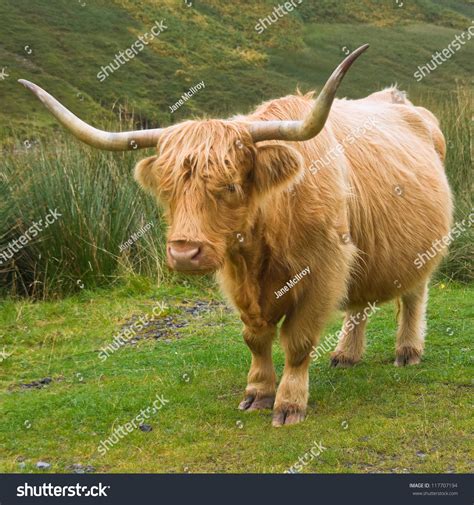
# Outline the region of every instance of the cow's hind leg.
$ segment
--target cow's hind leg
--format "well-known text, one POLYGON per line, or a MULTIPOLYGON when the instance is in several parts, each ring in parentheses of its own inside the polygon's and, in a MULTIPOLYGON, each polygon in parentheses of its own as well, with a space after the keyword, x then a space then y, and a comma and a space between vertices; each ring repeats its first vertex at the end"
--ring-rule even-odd
POLYGON ((363 354, 365 346, 365 330, 367 322, 367 316, 360 311, 352 310, 346 312, 346 314, 338 343, 333 353, 331 353, 331 365, 337 367, 349 367, 359 362, 363 354))
POLYGON ((402 304, 396 342, 396 355, 395 366, 401 366, 417 364, 420 362, 424 347, 424 339, 426 327, 425 315, 428 292, 426 282, 412 291, 402 295, 402 304))
POLYGON ((252 359, 248 377, 244 400, 239 405, 239 410, 250 410, 271 409, 274 403, 276 386, 276 378, 272 358, 272 342, 276 332, 276 327, 270 327, 264 330, 256 331, 246 326, 243 333, 244 339, 251 351, 252 355, 252 359))

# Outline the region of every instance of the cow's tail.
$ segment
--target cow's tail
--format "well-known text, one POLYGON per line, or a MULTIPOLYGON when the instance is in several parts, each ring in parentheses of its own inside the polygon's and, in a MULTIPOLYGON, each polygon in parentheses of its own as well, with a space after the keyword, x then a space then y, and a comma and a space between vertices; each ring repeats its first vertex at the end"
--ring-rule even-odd
POLYGON ((380 98, 395 104, 406 105, 414 107, 421 117, 423 122, 430 132, 432 143, 442 162, 444 162, 446 155, 446 140, 440 128, 439 122, 435 115, 427 109, 423 107, 416 106, 409 100, 405 91, 399 90, 396 84, 380 92, 380 98))

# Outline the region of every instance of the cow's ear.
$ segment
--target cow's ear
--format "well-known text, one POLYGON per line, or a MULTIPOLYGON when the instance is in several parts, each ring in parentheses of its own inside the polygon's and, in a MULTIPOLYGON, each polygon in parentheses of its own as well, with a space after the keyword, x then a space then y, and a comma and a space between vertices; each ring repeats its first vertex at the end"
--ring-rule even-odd
POLYGON ((152 193, 157 193, 158 188, 156 168, 154 165, 157 157, 156 155, 144 159, 137 163, 134 170, 134 177, 137 182, 146 190, 152 193))
POLYGON ((257 191, 261 193, 266 193, 276 188, 282 188, 289 185, 303 170, 303 159, 301 154, 294 148, 283 145, 265 145, 267 146, 258 147, 256 153, 256 161, 254 171, 254 179, 257 191))

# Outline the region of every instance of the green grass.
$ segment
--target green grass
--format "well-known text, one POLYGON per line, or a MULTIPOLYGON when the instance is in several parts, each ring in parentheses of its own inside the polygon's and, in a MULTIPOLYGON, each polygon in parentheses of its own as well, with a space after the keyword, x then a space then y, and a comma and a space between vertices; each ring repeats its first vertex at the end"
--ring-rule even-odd
MULTIPOLYGON (((280 429, 271 428, 271 412, 243 413, 235 409, 243 393, 250 358, 240 334, 240 323, 235 315, 214 304, 211 312, 192 316, 184 310, 197 300, 216 301, 213 289, 180 286, 152 288, 149 283, 138 279, 112 291, 83 292, 59 302, 3 301, 0 307, 0 348, 12 355, 0 363, 1 396, 0 437, 2 444, 0 472, 35 472, 38 460, 50 462, 52 472, 68 472, 73 464, 91 465, 98 472, 284 472, 319 441, 328 449, 304 468, 304 472, 467 472, 472 469, 472 411, 469 406, 472 390, 473 287, 442 283, 432 287, 428 315, 429 325, 425 358, 419 366, 400 369, 394 367, 395 309, 389 304, 371 318, 368 328, 368 348, 363 362, 352 369, 329 369, 327 355, 311 365, 309 415, 304 424, 280 429), (163 315, 187 323, 159 339, 145 338, 119 349, 102 364, 97 354, 133 315, 147 314, 158 301, 165 301, 168 307, 163 315), (114 427, 128 422, 151 403, 157 393, 170 401, 148 422, 154 428, 150 433, 135 430, 101 457, 96 446, 111 434, 114 427), (21 386, 49 376, 53 382, 41 388, 21 386)), ((278 375, 282 371, 283 353, 276 342, 274 355, 278 375)), ((337 331, 341 319, 335 316, 326 333, 337 331)))

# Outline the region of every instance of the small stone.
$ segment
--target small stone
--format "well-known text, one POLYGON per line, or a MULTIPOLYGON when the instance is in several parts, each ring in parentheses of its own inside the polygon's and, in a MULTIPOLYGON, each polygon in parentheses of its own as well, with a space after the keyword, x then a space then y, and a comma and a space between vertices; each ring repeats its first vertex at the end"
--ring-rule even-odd
POLYGON ((80 464, 72 464, 70 468, 72 469, 74 473, 78 474, 93 473, 95 472, 95 468, 89 465, 83 466, 83 465, 79 463, 80 464))
POLYGON ((39 469, 47 469, 51 467, 51 464, 48 463, 43 461, 39 461, 38 463, 37 461, 36 467, 39 469))
POLYGON ((147 424, 141 424, 140 426, 139 424, 139 429, 144 432, 151 432, 153 428, 152 427, 151 425, 147 424))
POLYGON ((421 451, 417 451, 416 454, 418 457, 423 459, 426 458, 427 455, 421 451))

